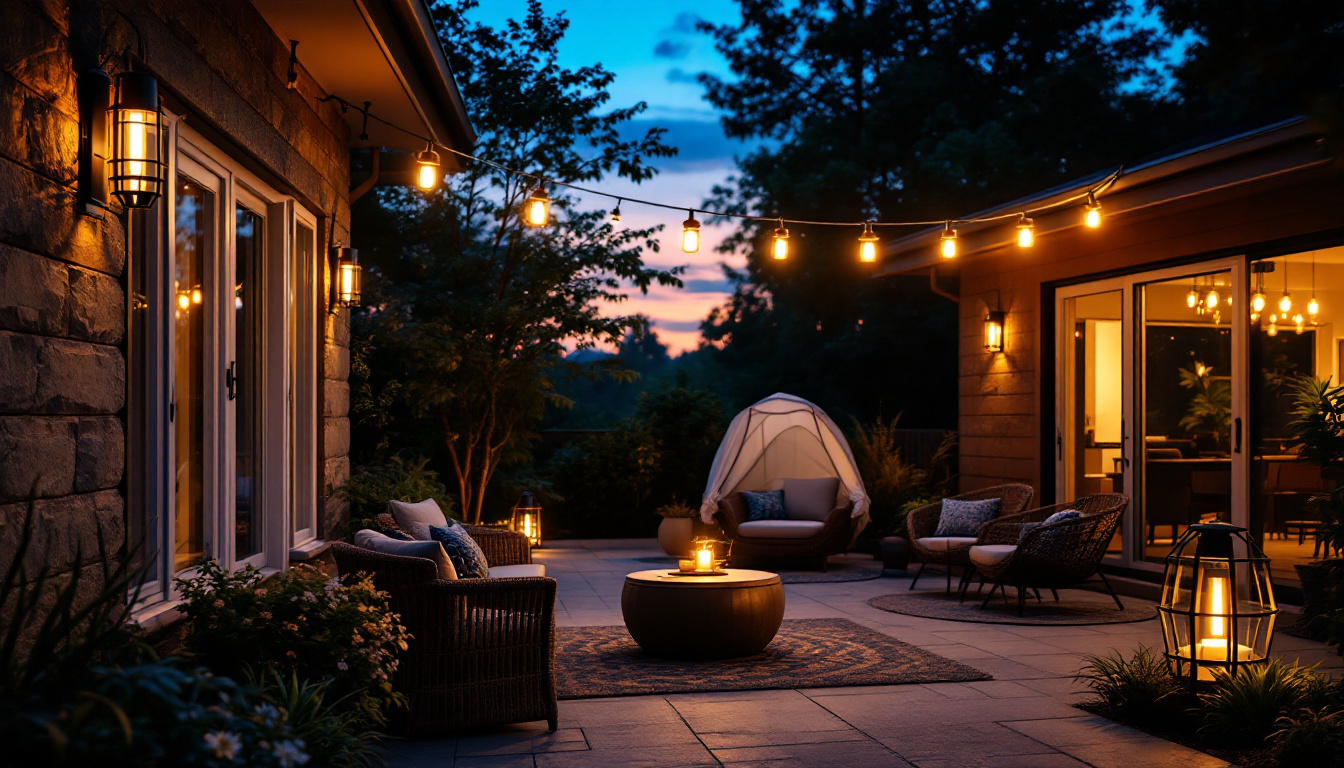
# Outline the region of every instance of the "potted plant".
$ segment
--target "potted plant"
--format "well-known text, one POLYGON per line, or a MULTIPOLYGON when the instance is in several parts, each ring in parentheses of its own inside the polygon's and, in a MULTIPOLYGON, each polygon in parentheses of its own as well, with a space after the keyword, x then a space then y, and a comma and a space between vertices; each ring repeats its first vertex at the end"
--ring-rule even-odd
POLYGON ((682 559, 689 556, 694 538, 694 521, 699 515, 698 510, 680 502, 675 502, 661 507, 655 511, 663 518, 658 528, 658 541, 665 553, 682 559))
MULTIPOLYGON (((1334 491, 1312 497, 1308 502, 1321 521, 1320 534, 1326 547, 1326 557, 1339 548, 1344 547, 1344 386, 1333 386, 1329 378, 1323 380, 1304 375, 1294 383, 1291 390, 1295 404, 1294 419, 1289 425, 1295 435, 1288 446, 1296 449, 1300 458, 1321 468, 1323 479, 1336 485, 1334 491)), ((1305 615, 1314 616, 1339 607, 1330 605, 1344 572, 1344 561, 1328 559, 1323 561, 1294 565, 1302 585, 1305 615)))

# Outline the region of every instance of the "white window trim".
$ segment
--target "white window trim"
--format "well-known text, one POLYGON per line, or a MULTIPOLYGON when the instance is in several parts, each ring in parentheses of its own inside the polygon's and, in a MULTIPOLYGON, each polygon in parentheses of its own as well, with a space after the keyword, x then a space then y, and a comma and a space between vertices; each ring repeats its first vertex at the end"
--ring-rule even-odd
POLYGON ((145 370, 132 373, 145 378, 150 413, 146 414, 146 450, 150 453, 145 482, 146 503, 157 506, 157 554, 132 616, 135 621, 158 622, 181 598, 172 579, 191 576, 196 569, 175 573, 174 431, 168 412, 173 390, 173 339, 171 270, 164 267, 173 257, 176 180, 180 171, 217 190, 215 263, 206 265, 206 344, 205 397, 208 404, 205 427, 205 547, 208 555, 234 570, 251 564, 270 574, 286 568, 293 549, 306 554, 324 546, 317 538, 317 388, 320 384, 320 306, 316 293, 316 271, 320 267, 317 217, 297 202, 266 184, 170 113, 164 113, 168 164, 165 201, 156 209, 154 231, 138 234, 156 239, 143 250, 157 262, 146 273, 146 302, 158 311, 149 320, 145 370), (240 560, 236 558, 234 528, 235 499, 233 406, 224 389, 224 371, 234 354, 232 291, 215 288, 232 285, 235 260, 235 209, 240 204, 266 218, 261 277, 262 330, 257 479, 254 500, 263 515, 261 553, 240 560), (297 227, 303 225, 313 232, 312 254, 297 254, 297 227))

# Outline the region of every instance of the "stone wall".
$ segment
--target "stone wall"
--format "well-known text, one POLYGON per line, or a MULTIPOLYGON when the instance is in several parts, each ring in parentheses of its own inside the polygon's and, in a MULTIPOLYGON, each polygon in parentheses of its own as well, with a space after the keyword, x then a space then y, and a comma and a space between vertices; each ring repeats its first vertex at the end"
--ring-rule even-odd
MULTIPOLYGON (((249 3, 220 0, 8 0, 0 3, 0 185, 0 325, 0 568, 6 567, 30 495, 35 496, 42 529, 32 562, 72 568, 77 548, 86 562, 94 555, 94 527, 101 523, 112 546, 120 546, 128 518, 124 500, 126 375, 125 213, 115 206, 102 221, 78 214, 76 204, 78 127, 74 77, 101 61, 113 77, 142 41, 146 68, 159 78, 161 91, 184 111, 190 124, 230 142, 220 147, 321 216, 319 253, 324 253, 335 216, 334 241, 348 242, 349 133, 335 105, 315 103, 322 90, 303 72, 296 90, 286 89, 288 49, 249 3)), ((348 474, 348 311, 326 316, 321 497, 348 474)), ((330 502, 322 515, 329 529, 338 523, 344 508, 330 502)))

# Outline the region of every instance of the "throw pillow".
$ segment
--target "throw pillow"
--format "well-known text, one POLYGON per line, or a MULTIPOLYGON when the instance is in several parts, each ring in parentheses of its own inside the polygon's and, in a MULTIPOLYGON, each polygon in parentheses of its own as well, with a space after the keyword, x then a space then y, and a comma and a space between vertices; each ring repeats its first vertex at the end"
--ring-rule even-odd
POLYGON ((741 494, 747 505, 748 521, 767 520, 778 520, 787 519, 785 508, 785 493, 782 489, 774 491, 754 492, 745 491, 741 494))
POLYGON ((434 562, 440 579, 454 580, 458 578, 454 565, 439 542, 431 541, 399 540, 369 529, 357 531, 353 538, 355 546, 385 554, 428 559, 434 562))
POLYGON ((488 562, 482 550, 463 526, 455 524, 451 526, 431 526, 429 530, 433 540, 441 544, 455 568, 459 578, 484 578, 488 576, 488 562))
POLYGON ((432 498, 413 503, 394 500, 387 503, 397 526, 417 540, 430 540, 429 528, 433 526, 445 527, 452 525, 432 498))
POLYGON ((840 481, 836 478, 820 478, 816 479, 783 479, 783 487, 787 519, 800 520, 811 520, 825 522, 836 505, 840 481))
POLYGON ((943 499, 938 526, 934 533, 934 537, 968 537, 977 536, 984 525, 995 517, 1000 507, 1000 498, 981 500, 943 499))
MULTIPOLYGON (((1064 509, 1049 516, 1043 521, 1038 523, 1030 522, 1022 525, 1019 536, 1019 544, 1033 530, 1043 525, 1081 517, 1081 512, 1071 509, 1064 509)), ((1043 536, 1038 538, 1038 542, 1042 542, 1048 545, 1052 545, 1055 537, 1060 535, 1060 531, 1047 531, 1043 536)))

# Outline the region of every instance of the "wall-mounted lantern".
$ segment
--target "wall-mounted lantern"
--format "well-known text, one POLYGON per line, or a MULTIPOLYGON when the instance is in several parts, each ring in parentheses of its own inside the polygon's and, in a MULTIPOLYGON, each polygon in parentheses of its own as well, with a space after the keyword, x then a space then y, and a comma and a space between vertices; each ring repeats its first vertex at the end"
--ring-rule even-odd
POLYGON ((343 307, 353 307, 360 305, 361 297, 362 269, 358 262, 358 253, 356 249, 345 247, 336 247, 331 250, 331 266, 332 284, 330 305, 333 310, 343 307))
POLYGON ((1002 353, 1004 349, 1004 325, 1007 314, 1001 310, 988 310, 984 318, 984 343, 986 351, 993 353, 1002 353))
POLYGON ((161 136, 163 120, 157 90, 157 79, 143 72, 125 72, 118 77, 116 100, 111 110, 113 137, 109 179, 112 193, 128 208, 149 208, 163 194, 165 165, 161 158, 162 147, 161 136))

